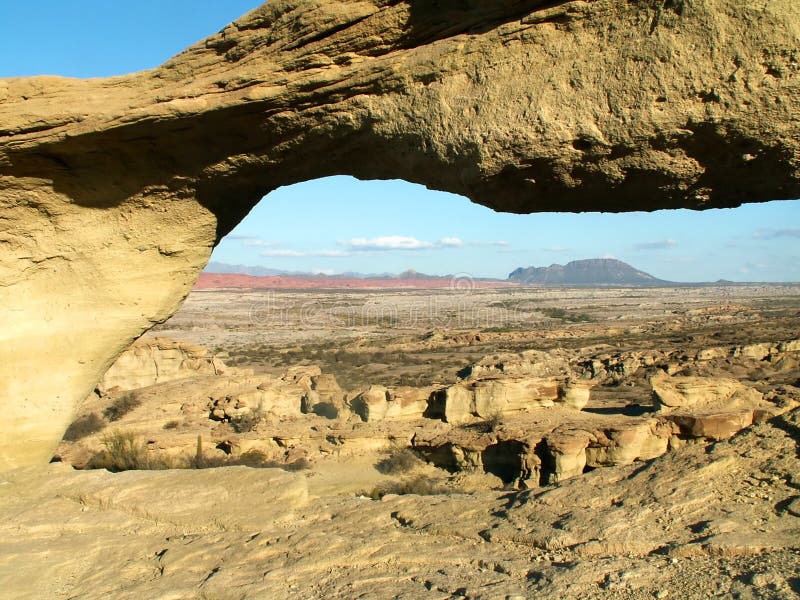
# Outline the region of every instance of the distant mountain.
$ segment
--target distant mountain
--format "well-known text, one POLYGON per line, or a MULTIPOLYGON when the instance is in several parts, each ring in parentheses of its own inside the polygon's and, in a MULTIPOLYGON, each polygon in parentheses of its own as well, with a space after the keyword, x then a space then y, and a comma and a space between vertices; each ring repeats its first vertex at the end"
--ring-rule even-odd
POLYGON ((616 259, 587 259, 569 262, 565 265, 555 264, 548 267, 538 267, 518 268, 509 275, 509 281, 525 284, 555 285, 598 286, 657 286, 671 283, 657 278, 616 259))
POLYGON ((255 276, 270 276, 297 275, 301 273, 297 273, 260 266, 236 265, 212 261, 207 264, 203 272, 215 274, 239 274, 255 276))

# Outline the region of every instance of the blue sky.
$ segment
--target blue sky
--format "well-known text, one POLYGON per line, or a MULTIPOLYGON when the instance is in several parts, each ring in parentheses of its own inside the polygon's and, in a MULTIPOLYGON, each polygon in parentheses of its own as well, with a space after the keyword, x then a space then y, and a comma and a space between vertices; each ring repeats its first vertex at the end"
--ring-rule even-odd
MULTIPOLYGON (((344 272, 398 272, 410 268, 434 274, 467 273, 477 276, 504 277, 517 266, 546 265, 584 258, 613 256, 666 280, 705 281, 722 278, 740 281, 800 281, 800 201, 774 202, 731 209, 697 212, 680 210, 613 215, 600 213, 517 215, 495 213, 464 198, 400 181, 357 181, 349 177, 334 177, 282 188, 267 196, 217 249, 212 260, 301 271, 344 272)), ((0 22, 4 25, 0 43, 0 77, 47 74, 81 77, 109 76, 154 67, 261 3, 257 0, 139 0, 134 4, 99 0, 0 0, 0 22)))

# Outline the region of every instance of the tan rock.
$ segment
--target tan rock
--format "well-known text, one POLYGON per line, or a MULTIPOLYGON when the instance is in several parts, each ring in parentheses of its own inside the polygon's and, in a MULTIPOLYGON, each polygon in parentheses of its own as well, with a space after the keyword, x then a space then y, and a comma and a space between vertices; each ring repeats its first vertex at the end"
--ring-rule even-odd
POLYGON ((673 428, 665 421, 653 420, 636 422, 627 426, 597 431, 586 450, 586 464, 591 467, 604 467, 630 464, 638 460, 649 460, 665 454, 669 448, 669 443, 673 433, 673 428))
POLYGON ((207 348, 164 338, 144 338, 139 340, 123 353, 119 357, 106 373, 98 386, 101 392, 115 388, 121 391, 135 389, 197 375, 220 375, 228 373, 232 374, 240 370, 227 368, 221 360, 211 355, 207 348))
POLYGON ((719 413, 683 415, 672 415, 668 418, 678 426, 683 437, 702 438, 713 440, 720 440, 728 438, 754 423, 754 412, 750 410, 739 410, 739 411, 719 413))
POLYGON ((390 395, 389 391, 386 387, 378 385, 372 385, 366 391, 362 392, 350 401, 350 408, 356 414, 365 422, 372 422, 381 420, 385 418, 389 409, 389 403, 390 395))
POLYGON ((555 401, 559 396, 559 381, 552 378, 518 377, 505 377, 500 379, 468 380, 450 386, 433 394, 430 401, 429 416, 442 418, 449 423, 461 423, 476 417, 486 418, 498 414, 553 406, 555 401))
POLYGON ((546 483, 556 483, 582 474, 587 464, 587 454, 586 450, 594 436, 585 430, 561 427, 546 435, 546 446, 547 460, 543 463, 542 467, 546 474, 546 483))
POLYGON ((587 405, 590 399, 593 383, 587 381, 575 380, 563 383, 559 388, 559 392, 558 401, 569 407, 581 410, 587 405))
POLYGON ((719 407, 740 408, 744 406, 756 407, 762 398, 762 394, 734 379, 716 377, 670 376, 662 373, 651 378, 650 382, 653 389, 654 404, 657 410, 665 413, 681 409, 692 409, 700 410, 711 407, 719 407))

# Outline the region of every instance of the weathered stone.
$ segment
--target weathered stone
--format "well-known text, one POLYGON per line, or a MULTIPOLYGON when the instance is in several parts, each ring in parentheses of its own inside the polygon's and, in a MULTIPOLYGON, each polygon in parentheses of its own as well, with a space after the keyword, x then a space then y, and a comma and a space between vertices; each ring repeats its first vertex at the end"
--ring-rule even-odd
POLYGON ((385 418, 388 411, 390 394, 386 387, 378 385, 372 385, 365 391, 359 394, 350 401, 351 410, 360 417, 365 422, 379 421, 385 418))
POLYGON ((519 377, 506 377, 499 379, 471 380, 460 382, 432 394, 427 416, 442 418, 449 423, 462 423, 476 417, 487 418, 497 414, 547 407, 552 407, 559 396, 559 381, 551 378, 519 377))
POLYGON ((762 399, 762 394, 734 379, 717 377, 669 376, 662 373, 651 378, 650 382, 653 390, 655 408, 665 413, 679 409, 696 409, 700 410, 704 407, 721 407, 739 408, 743 406, 749 406, 754 409, 762 399))
POLYGON ((649 460, 662 455, 667 452, 673 429, 667 422, 655 420, 634 423, 628 426, 602 430, 595 432, 594 438, 586 450, 586 465, 593 467, 602 467, 624 465, 630 464, 637 460, 649 460))
POLYGON ((578 410, 582 410, 589 402, 593 385, 591 382, 576 380, 566 382, 559 387, 559 392, 558 401, 564 403, 565 405, 578 410))
POLYGON ((617 0, 567 3, 556 7, 545 1, 445 3, 362 1, 345 2, 276 0, 266 4, 154 70, 108 79, 22 78, 0 81, 0 205, 4 251, 0 256, 0 396, 7 401, 0 442, 2 468, 47 461, 80 402, 132 340, 176 311, 216 244, 270 189, 336 173, 365 178, 400 178, 464 195, 493 209, 511 212, 709 208, 800 196, 800 94, 796 50, 800 43, 800 8, 794 0, 776 0, 756 6, 736 0, 680 3, 681 9, 617 0))
POLYGON ((740 410, 731 412, 704 414, 678 415, 672 415, 668 418, 678 426, 683 437, 702 438, 713 440, 719 440, 726 439, 752 424, 754 420, 754 412, 750 410, 740 410))
POLYGON ((115 388, 119 391, 135 389, 197 375, 216 375, 242 373, 242 369, 230 369, 218 358, 211 355, 207 348, 180 342, 165 338, 145 338, 139 340, 121 355, 105 374, 97 388, 102 392, 115 388))

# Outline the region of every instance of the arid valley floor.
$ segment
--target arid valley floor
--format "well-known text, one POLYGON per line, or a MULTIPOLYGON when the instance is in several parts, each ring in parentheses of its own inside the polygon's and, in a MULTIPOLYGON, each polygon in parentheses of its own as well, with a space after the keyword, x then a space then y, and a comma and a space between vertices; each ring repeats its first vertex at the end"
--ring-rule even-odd
POLYGON ((444 290, 194 290, 180 311, 123 354, 83 407, 49 467, 13 472, 0 480, 0 590, 14 590, 14 598, 483 598, 793 598, 800 588, 800 285, 759 285, 614 289, 483 287, 465 277, 444 290))

